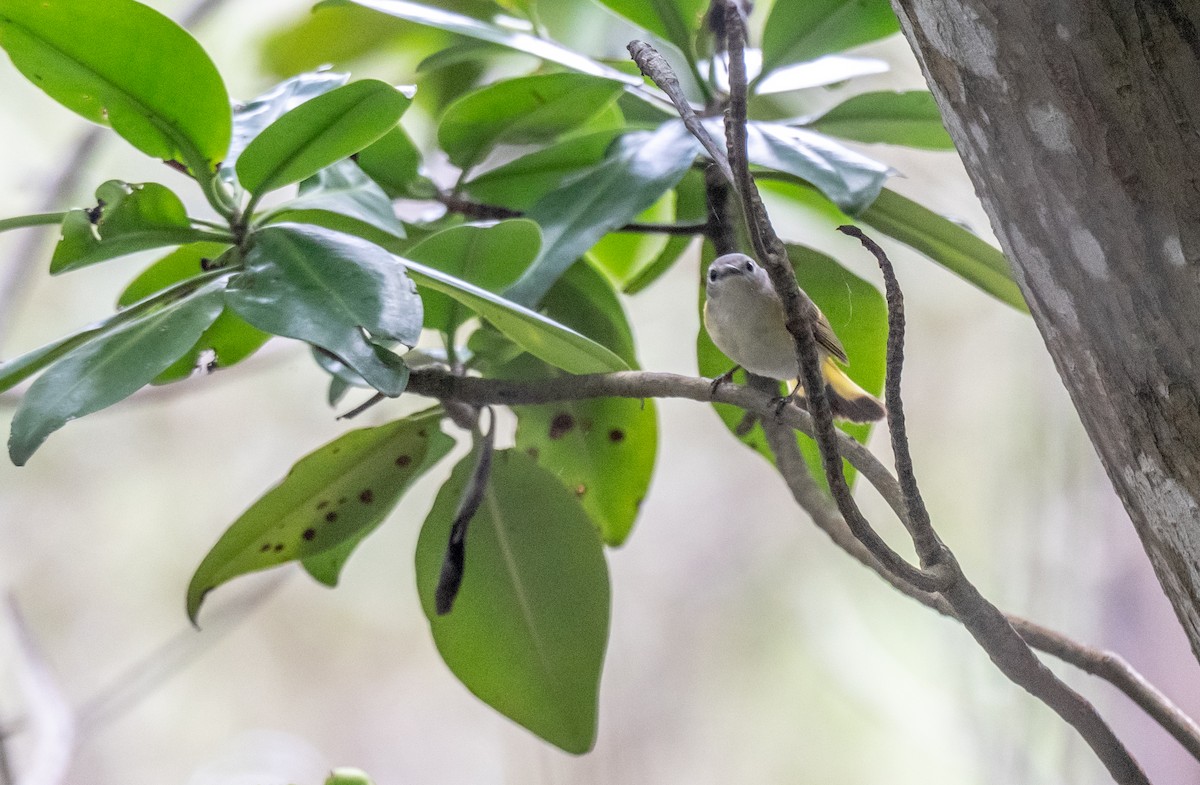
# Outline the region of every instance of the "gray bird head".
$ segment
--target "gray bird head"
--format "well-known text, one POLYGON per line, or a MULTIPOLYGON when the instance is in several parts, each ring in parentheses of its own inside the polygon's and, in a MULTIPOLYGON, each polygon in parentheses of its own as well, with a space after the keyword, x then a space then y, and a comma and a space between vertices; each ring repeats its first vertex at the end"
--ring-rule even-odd
POLYGON ((742 290, 761 290, 772 291, 770 281, 765 270, 750 257, 741 253, 730 253, 716 258, 708 268, 706 283, 707 294, 711 297, 718 292, 731 290, 735 288, 742 290))

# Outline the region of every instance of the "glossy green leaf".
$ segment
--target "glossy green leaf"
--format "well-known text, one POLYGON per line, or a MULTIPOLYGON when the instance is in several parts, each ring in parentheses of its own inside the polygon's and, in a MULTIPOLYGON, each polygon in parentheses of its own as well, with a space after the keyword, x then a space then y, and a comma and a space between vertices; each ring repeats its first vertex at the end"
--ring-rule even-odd
POLYGON ((610 605, 608 573, 597 531, 573 495, 550 473, 516 450, 497 451, 483 504, 471 522, 466 542, 464 579, 451 613, 439 616, 434 611, 434 596, 454 514, 475 463, 469 459, 462 461, 442 489, 422 529, 416 552, 417 585, 437 648, 452 672, 479 698, 545 740, 577 755, 591 749, 596 735, 598 686, 607 642, 610 605))
POLYGON ((381 426, 350 431, 299 460, 279 483, 254 503, 225 531, 199 565, 189 584, 186 604, 188 616, 194 624, 200 607, 208 592, 238 576, 294 560, 316 558, 352 540, 357 543, 384 520, 410 485, 427 468, 426 457, 430 451, 444 453, 453 442, 437 428, 442 411, 437 408, 381 426))
POLYGON ((314 224, 366 237, 371 229, 378 231, 380 240, 405 237, 403 225, 396 216, 389 196, 351 160, 342 160, 324 169, 301 183, 297 197, 277 206, 262 221, 267 222, 291 221, 314 224), (355 226, 357 229, 342 229, 343 226, 355 226))
POLYGON ((905 92, 882 91, 860 94, 849 99, 812 121, 805 123, 806 127, 837 137, 870 143, 886 143, 933 150, 954 150, 954 144, 943 126, 939 110, 933 97, 928 91, 918 90, 905 92))
MULTIPOLYGON (((625 232, 617 231, 604 236, 587 252, 587 256, 598 264, 610 276, 622 285, 632 277, 638 269, 652 262, 665 248, 670 238, 667 234, 648 232, 625 232)), ((675 192, 669 189, 652 205, 634 218, 635 223, 672 223, 675 217, 675 192)))
POLYGON ((102 409, 127 397, 154 378, 191 347, 220 312, 226 279, 220 278, 198 286, 194 292, 81 345, 61 358, 30 387, 13 418, 8 453, 15 465, 23 465, 48 436, 71 420, 102 409))
MULTIPOLYGON (((466 225, 445 229, 425 239, 406 252, 406 258, 437 269, 489 291, 497 292, 513 282, 537 255, 541 240, 540 230, 534 222, 524 219, 512 219, 486 226, 466 225)), ((455 299, 436 290, 423 292, 426 327, 450 335, 471 316, 471 310, 455 299)))
MULTIPOLYGON (((153 380, 154 384, 168 383, 189 377, 196 368, 202 365, 209 371, 231 366, 245 359, 261 348, 271 336, 247 323, 227 307, 201 335, 194 346, 153 380)), ((118 307, 125 307, 199 274, 214 264, 228 262, 220 257, 228 248, 218 243, 196 243, 179 248, 153 264, 129 284, 118 299, 118 307)))
POLYGON ((619 356, 593 340, 538 313, 441 271, 403 258, 411 277, 420 285, 446 294, 477 313, 524 350, 552 365, 570 373, 581 374, 626 370, 628 366, 619 356))
POLYGON ((95 324, 7 361, 0 362, 0 392, 6 391, 42 370, 75 349, 112 328, 107 320, 95 324))
POLYGON ((674 44, 683 52, 690 55, 694 49, 694 41, 705 10, 709 4, 709 0, 599 0, 602 4, 641 27, 674 44))
POLYGON ((182 201, 166 187, 156 183, 131 184, 113 180, 104 183, 96 190, 97 206, 93 208, 71 210, 63 221, 62 236, 55 249, 51 262, 50 273, 57 274, 142 250, 199 241, 211 237, 212 233, 192 228, 182 201))
POLYGON ((377 246, 357 238, 316 227, 280 223, 257 231, 245 256, 245 270, 231 280, 226 298, 230 307, 251 324, 270 333, 304 340, 336 355, 380 391, 391 396, 400 395, 407 381, 407 368, 399 358, 376 342, 392 340, 411 346, 416 343, 422 325, 422 306, 413 284, 390 254, 377 246))
POLYGON ((89 120, 110 126, 139 150, 153 157, 185 163, 199 176, 214 170, 229 146, 231 131, 231 106, 222 79, 207 54, 189 34, 161 13, 133 0, 106 0, 97 3, 78 0, 0 0, 0 43, 21 73, 55 100, 89 120))
POLYGON ((377 80, 362 80, 339 87, 305 101, 273 122, 251 140, 236 162, 236 171, 241 185, 256 195, 311 177, 324 168, 365 148, 393 128, 411 101, 392 86, 377 80))
POLYGON ((542 226, 543 246, 538 259, 507 292, 511 300, 527 305, 536 304, 566 269, 607 233, 627 223, 658 200, 664 192, 676 185, 691 166, 700 150, 699 144, 679 121, 669 121, 652 132, 635 132, 622 136, 603 161, 539 200, 525 215, 542 226))
POLYGON ((492 147, 501 143, 526 143, 547 141, 579 127, 614 101, 623 89, 620 84, 584 74, 566 72, 519 77, 491 84, 464 96, 449 106, 441 118, 438 129, 438 143, 456 166, 467 169, 479 162, 492 147))
MULTIPOLYGON (((846 350, 851 363, 844 370, 853 380, 870 393, 877 395, 882 391, 886 364, 887 310, 883 295, 869 282, 856 276, 832 258, 809 248, 788 244, 788 252, 799 283, 825 315, 846 350)), ((715 377, 729 370, 734 364, 717 349, 701 322, 697 343, 698 363, 701 376, 715 377)), ((812 440, 801 434, 798 438, 800 447, 815 477, 824 479, 818 453, 812 440)), ((772 461, 761 426, 756 423, 753 429, 740 440, 772 461)), ((722 404, 713 405, 728 428, 733 431, 743 419, 742 409, 722 404)), ((839 427, 860 442, 865 442, 872 425, 841 422, 839 427)), ((706 243, 702 271, 712 259, 711 246, 706 243)), ((737 379, 740 383, 745 375, 740 371, 737 379)), ((848 478, 854 477, 847 465, 848 478)))
MULTIPOLYGON (((850 215, 857 215, 876 198, 892 171, 888 166, 858 153, 820 134, 776 123, 752 122, 747 127, 747 146, 750 163, 794 175, 809 182, 850 215)), ((720 126, 709 125, 710 132, 724 133, 720 126)))
POLYGON ((888 0, 776 0, 765 25, 762 42, 763 75, 781 65, 810 60, 882 38, 899 31, 899 23, 888 0))
MULTIPOLYGON (((512 407, 519 418, 515 445, 557 476, 578 498, 608 545, 620 545, 627 539, 650 484, 657 450, 657 421, 654 401, 608 398, 512 407)), ((543 304, 547 313, 612 349, 634 368, 636 364, 633 334, 616 293, 604 275, 587 263, 571 267, 547 294, 543 304)), ((498 375, 526 379, 547 374, 544 367, 527 357, 510 364, 498 375)))
POLYGON ((599 163, 615 140, 624 131, 612 129, 590 133, 572 135, 546 147, 518 158, 474 177, 464 185, 466 192, 482 202, 500 204, 512 209, 525 210, 546 194, 562 185, 568 178, 599 163))
POLYGON ((877 58, 857 57, 838 55, 826 55, 813 60, 777 68, 755 85, 754 90, 757 95, 775 94, 837 84, 857 77, 886 73, 890 65, 885 61, 877 58))
MULTIPOLYGON (((672 267, 692 245, 697 238, 690 235, 673 235, 656 258, 632 270, 622 283, 622 291, 626 294, 635 294, 648 287, 672 267)), ((676 188, 676 221, 680 223, 705 221, 707 212, 707 199, 703 174, 696 170, 690 170, 676 188)))
POLYGON ((872 205, 858 217, 862 222, 914 248, 989 294, 1019 310, 1028 313, 1028 307, 1013 277, 1006 258, 1002 252, 960 225, 891 190, 884 189, 872 205))
POLYGON ((325 785, 374 785, 374 781, 363 771, 359 769, 346 767, 340 767, 333 770, 325 781, 325 785))
POLYGON ((266 128, 292 109, 312 98, 344 85, 349 79, 349 74, 330 71, 316 71, 302 73, 281 82, 262 94, 234 107, 232 140, 225 164, 231 168, 248 144, 266 128))
POLYGON ((638 87, 643 85, 641 77, 625 73, 591 59, 557 43, 462 15, 409 0, 325 0, 316 6, 317 10, 346 5, 351 3, 398 18, 480 40, 492 42, 566 67, 571 70, 638 87))
POLYGON ((354 158, 362 170, 392 198, 429 198, 437 190, 431 181, 420 174, 421 154, 415 144, 403 129, 398 126, 389 131, 382 137, 358 153, 354 158))

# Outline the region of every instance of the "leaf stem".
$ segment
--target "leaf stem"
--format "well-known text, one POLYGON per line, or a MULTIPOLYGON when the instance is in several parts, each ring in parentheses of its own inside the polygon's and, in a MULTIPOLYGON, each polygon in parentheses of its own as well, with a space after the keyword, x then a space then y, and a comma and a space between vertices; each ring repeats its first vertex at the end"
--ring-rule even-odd
POLYGON ((66 212, 55 212, 53 213, 44 213, 21 216, 7 219, 0 219, 0 232, 21 228, 46 225, 61 224, 67 214, 66 212))

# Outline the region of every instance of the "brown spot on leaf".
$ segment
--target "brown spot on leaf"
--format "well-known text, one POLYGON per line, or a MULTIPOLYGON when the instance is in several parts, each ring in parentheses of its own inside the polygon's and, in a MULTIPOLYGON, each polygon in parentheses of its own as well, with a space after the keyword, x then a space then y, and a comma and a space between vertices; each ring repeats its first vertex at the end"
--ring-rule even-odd
POLYGON ((329 502, 328 500, 320 500, 316 506, 316 509, 319 510, 323 509, 328 506, 329 502))
POLYGON ((581 428, 584 433, 590 433, 594 423, 591 418, 584 418, 581 422, 581 428))
POLYGON ((316 530, 312 528, 307 528, 302 534, 303 540, 310 541, 314 539, 316 535, 316 530))
POLYGON ((409 466, 412 462, 412 457, 406 454, 403 454, 398 456, 395 460, 395 465, 402 468, 409 466))
POLYGON ((374 499, 373 491, 369 488, 363 490, 359 495, 359 499, 362 504, 371 504, 374 499))
POLYGON ((279 543, 274 546, 273 550, 278 553, 279 552, 280 552, 284 549, 284 545, 281 543, 279 543))
POLYGON ((537 461, 540 455, 539 450, 535 447, 531 447, 527 449, 527 455, 535 461, 537 461))
POLYGON ((586 485, 581 483, 575 487, 575 493, 579 498, 585 495, 587 491, 586 485))
POLYGON ((427 429, 423 428, 418 431, 418 436, 423 439, 428 438, 428 433, 427 429))
POLYGON ((269 543, 265 543, 259 548, 260 552, 267 552, 271 550, 271 546, 269 543))
POLYGON ((334 511, 330 511, 323 517, 327 523, 332 523, 336 522, 338 518, 338 514, 334 511))
POLYGON ((618 443, 623 441, 625 437, 625 432, 621 429, 615 428, 610 430, 608 436, 609 440, 614 443, 618 443))
POLYGON ((550 424, 548 435, 550 439, 555 440, 560 439, 575 427, 575 418, 570 414, 566 412, 560 412, 554 416, 550 424))
POLYGON ((341 497, 340 496, 337 503, 340 505, 344 505, 347 501, 347 498, 344 496, 341 497))

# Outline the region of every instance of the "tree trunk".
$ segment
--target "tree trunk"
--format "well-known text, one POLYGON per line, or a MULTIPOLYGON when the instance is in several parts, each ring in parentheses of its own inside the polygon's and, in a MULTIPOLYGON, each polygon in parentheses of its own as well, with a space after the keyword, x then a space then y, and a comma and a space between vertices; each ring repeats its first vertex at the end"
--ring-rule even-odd
POLYGON ((1047 345, 1093 443, 1134 524, 1160 580, 1198 656, 1200 652, 1200 42, 1200 3, 1182 0, 892 0, 899 17, 1047 345))

